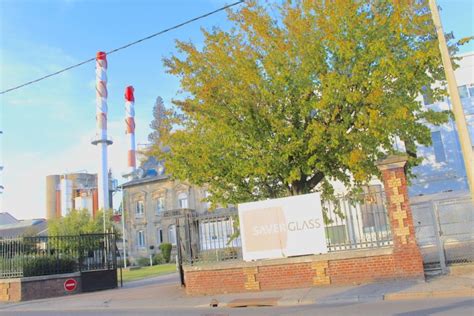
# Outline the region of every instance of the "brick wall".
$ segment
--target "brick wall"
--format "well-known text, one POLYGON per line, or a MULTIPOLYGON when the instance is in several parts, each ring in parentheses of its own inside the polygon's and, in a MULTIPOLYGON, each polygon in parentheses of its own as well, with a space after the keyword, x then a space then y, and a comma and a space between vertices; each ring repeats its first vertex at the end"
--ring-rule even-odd
POLYGON ((21 300, 23 301, 69 295, 76 294, 81 292, 81 279, 79 274, 76 273, 71 275, 61 275, 49 276, 35 277, 23 278, 21 284, 21 300), (68 279, 75 279, 77 282, 77 288, 73 291, 66 291, 64 288, 64 282, 68 279))
POLYGON ((188 293, 199 294, 229 293, 242 292, 246 291, 245 283, 247 282, 247 277, 242 268, 227 269, 206 271, 205 273, 186 273, 185 276, 186 289, 188 293))
POLYGON ((19 280, 17 279, 14 279, 10 280, 6 280, 0 283, 0 302, 4 301, 7 302, 7 301, 16 302, 21 300, 21 284, 19 280))
POLYGON ((14 302, 53 297, 76 294, 81 292, 81 279, 79 273, 72 273, 74 274, 55 275, 10 279, 0 280, 0 302, 14 302), (78 284, 74 291, 66 291, 64 288, 64 282, 69 278, 77 280, 78 284))
POLYGON ((381 172, 383 182, 386 195, 388 212, 392 233, 394 252, 394 261, 395 273, 402 277, 422 277, 424 276, 422 255, 416 242, 416 238, 411 210, 408 195, 408 191, 407 182, 405 174, 405 165, 407 160, 405 156, 391 156, 386 159, 379 162, 378 166, 381 172))
POLYGON ((188 294, 208 294, 297 288, 335 284, 352 284, 366 283, 383 280, 406 278, 424 278, 423 264, 422 257, 416 242, 412 215, 409 204, 404 167, 406 163, 406 157, 400 156, 392 156, 378 163, 387 198, 387 209, 390 221, 394 247, 365 250, 358 250, 314 256, 309 256, 276 260, 263 260, 252 262, 242 262, 231 264, 219 264, 209 267, 185 267, 186 290, 188 294))
POLYGON ((305 288, 315 286, 324 286, 336 284, 358 284, 384 280, 390 280, 402 278, 420 278, 418 266, 410 263, 411 258, 404 258, 405 262, 401 263, 402 258, 398 258, 399 254, 394 248, 373 249, 349 251, 312 256, 250 262, 241 262, 202 267, 185 267, 186 292, 192 295, 229 293, 286 289, 297 288, 305 288))

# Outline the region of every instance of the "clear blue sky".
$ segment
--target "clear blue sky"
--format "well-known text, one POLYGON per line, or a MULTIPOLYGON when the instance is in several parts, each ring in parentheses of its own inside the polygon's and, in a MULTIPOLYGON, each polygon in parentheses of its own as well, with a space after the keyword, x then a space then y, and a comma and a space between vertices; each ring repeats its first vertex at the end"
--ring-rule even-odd
MULTIPOLYGON (((107 51, 234 1, 208 0, 138 0, 134 1, 118 0, 99 1, 85 0, 28 0, 0 0, 0 63, 1 67, 0 90, 5 89, 92 57, 100 50, 107 51)), ((4 195, 0 195, 0 211, 8 211, 18 218, 45 217, 45 175, 83 170, 97 172, 97 150, 89 143, 95 132, 95 83, 94 62, 81 67, 41 82, 7 94, 0 97, 0 109, 1 151, 0 164, 5 166, 0 181, 5 187, 4 195)), ((178 81, 164 72, 161 59, 175 53, 174 39, 190 40, 199 45, 202 41, 200 27, 209 28, 213 26, 229 27, 225 13, 219 13, 210 17, 109 56, 109 133, 116 143, 109 148, 110 164, 117 178, 123 172, 126 164, 126 151, 123 121, 124 111, 123 88, 130 84, 135 87, 137 132, 137 142, 145 142, 154 102, 157 96, 162 96, 167 105, 177 95, 179 88, 178 81)), ((474 0, 437 0, 442 9, 441 15, 445 31, 453 31, 457 38, 473 35, 474 0)), ((462 48, 462 52, 474 51, 474 42, 462 48)))

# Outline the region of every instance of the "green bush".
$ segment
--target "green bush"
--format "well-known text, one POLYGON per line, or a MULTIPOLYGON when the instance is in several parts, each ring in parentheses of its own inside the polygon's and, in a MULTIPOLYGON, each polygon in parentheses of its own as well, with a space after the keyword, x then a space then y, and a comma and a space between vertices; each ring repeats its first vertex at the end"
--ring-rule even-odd
POLYGON ((141 257, 137 259, 137 262, 138 266, 143 267, 150 266, 150 261, 149 257, 141 257))
POLYGON ((153 264, 156 265, 157 265, 165 263, 165 261, 162 255, 158 253, 153 256, 153 264))
POLYGON ((171 253, 172 245, 169 243, 161 243, 159 247, 161 251, 161 253, 165 262, 168 263, 170 262, 171 253))
MULTIPOLYGON (((118 257, 117 260, 117 267, 125 268, 124 267, 124 263, 123 258, 118 257)), ((131 263, 129 259, 129 258, 126 259, 127 266, 128 268, 131 264, 131 263)))
POLYGON ((43 257, 35 257, 25 258, 23 265, 23 276, 25 277, 47 275, 56 274, 71 273, 76 271, 76 261, 72 258, 67 257, 63 257, 59 258, 54 256, 47 256, 43 257))
POLYGON ((228 248, 210 250, 206 251, 202 251, 199 255, 198 260, 202 262, 214 262, 230 260, 238 259, 238 249, 234 247, 226 247, 228 248))

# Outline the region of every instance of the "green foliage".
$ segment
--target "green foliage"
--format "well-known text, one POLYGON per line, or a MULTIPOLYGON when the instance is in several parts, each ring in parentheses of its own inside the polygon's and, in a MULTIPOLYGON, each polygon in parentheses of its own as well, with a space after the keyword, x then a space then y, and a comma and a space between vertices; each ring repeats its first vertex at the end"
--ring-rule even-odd
POLYGON ((150 261, 149 257, 141 257, 137 259, 137 262, 138 266, 143 267, 150 266, 150 261))
MULTIPOLYGON (((201 50, 191 43, 176 42, 180 53, 164 61, 169 73, 180 77, 183 99, 173 101, 176 108, 169 111, 159 128, 160 139, 150 153, 166 160, 166 170, 176 178, 209 188, 211 202, 225 205, 310 192, 317 189, 330 196, 333 188, 329 181, 338 180, 349 188, 358 188, 379 174, 375 162, 386 155, 398 153, 393 144, 399 138, 412 148, 414 144, 430 145, 431 137, 427 123, 438 125, 448 120, 448 113, 425 110, 416 98, 423 89, 437 100, 446 94, 443 88, 432 88, 435 82, 445 82, 435 31, 426 1, 359 1, 289 0, 269 8, 250 0, 238 11, 228 13, 235 26, 230 32, 217 29, 204 31, 205 41, 201 50), (163 145, 169 146, 170 151, 162 151, 163 145)), ((408 170, 421 161, 414 154, 409 157, 408 170)))
MULTIPOLYGON (((71 210, 66 216, 51 220, 48 221, 48 236, 73 236, 82 234, 97 233, 103 233, 103 211, 99 210, 93 218, 88 211, 89 210, 84 209, 82 210, 71 210)), ((113 211, 106 211, 106 230, 111 231, 113 227, 112 220, 113 211)))
POLYGON ((162 254, 158 253, 159 254, 154 254, 152 259, 153 261, 153 265, 157 265, 165 263, 165 260, 162 254))
POLYGON ((165 262, 168 263, 170 262, 172 246, 170 243, 161 243, 159 247, 161 251, 161 255, 162 255, 165 262))
POLYGON ((65 257, 59 258, 55 256, 46 256, 42 257, 36 257, 24 258, 23 265, 23 276, 26 277, 35 276, 56 274, 69 273, 76 271, 76 267, 77 263, 73 258, 65 257))
POLYGON ((199 255, 197 262, 201 263, 214 262, 219 262, 229 260, 233 260, 238 259, 238 249, 234 247, 226 247, 226 248, 204 251, 202 251, 199 255))

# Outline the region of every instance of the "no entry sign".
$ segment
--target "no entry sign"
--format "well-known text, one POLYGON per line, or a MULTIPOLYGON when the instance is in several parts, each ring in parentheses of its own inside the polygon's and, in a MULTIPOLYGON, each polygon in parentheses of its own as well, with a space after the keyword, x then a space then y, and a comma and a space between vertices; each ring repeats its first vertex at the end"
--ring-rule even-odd
POLYGON ((77 285, 77 281, 74 279, 67 279, 64 283, 64 289, 69 292, 74 291, 76 289, 77 285))

